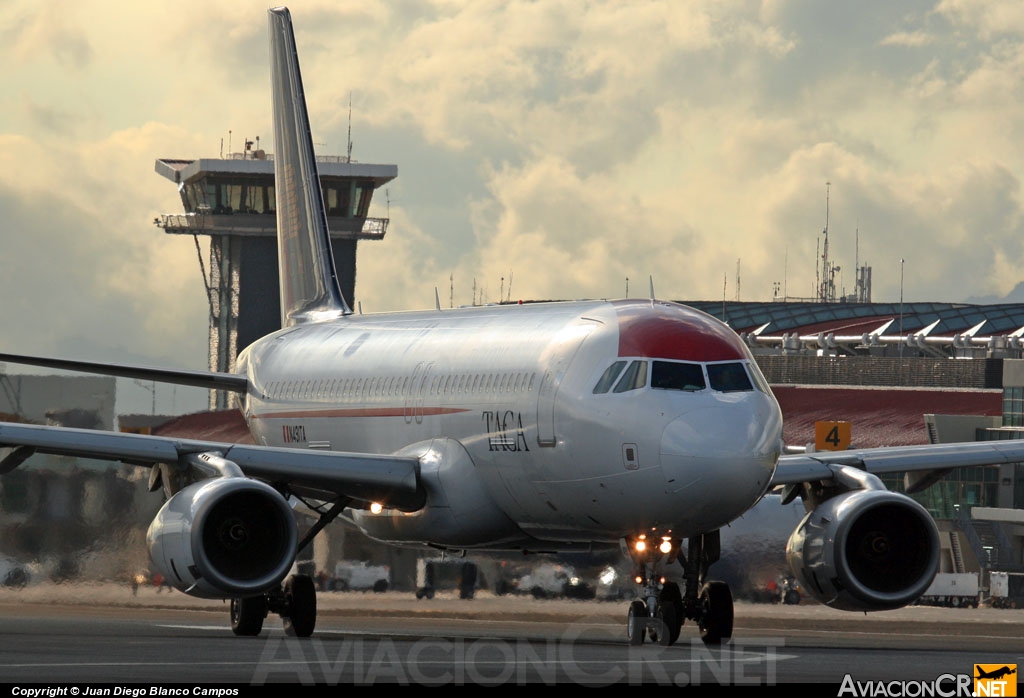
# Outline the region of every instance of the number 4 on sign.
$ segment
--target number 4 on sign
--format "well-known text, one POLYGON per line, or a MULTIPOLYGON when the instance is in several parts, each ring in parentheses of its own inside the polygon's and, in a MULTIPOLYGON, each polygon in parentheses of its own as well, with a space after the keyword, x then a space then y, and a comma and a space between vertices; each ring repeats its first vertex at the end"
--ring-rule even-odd
POLYGON ((820 421, 815 423, 815 448, 820 451, 825 450, 837 451, 845 450, 849 447, 851 439, 851 422, 840 421, 836 422, 830 421, 820 421))

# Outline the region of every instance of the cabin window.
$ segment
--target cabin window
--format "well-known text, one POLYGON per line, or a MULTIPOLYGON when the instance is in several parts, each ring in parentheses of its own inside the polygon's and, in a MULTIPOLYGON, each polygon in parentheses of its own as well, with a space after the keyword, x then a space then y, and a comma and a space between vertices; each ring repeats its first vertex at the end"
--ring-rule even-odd
POLYGON ((753 387, 745 369, 741 362, 707 364, 707 371, 710 384, 712 389, 723 392, 752 391, 753 387))
POLYGON ((616 361, 606 369, 593 389, 593 394, 603 394, 609 391, 627 363, 626 361, 616 361))
POLYGON ((703 370, 700 364, 692 363, 659 361, 654 361, 652 369, 652 388, 668 390, 693 391, 703 390, 706 386, 703 370))
POLYGON ((626 370, 614 389, 614 393, 621 393, 645 387, 647 382, 647 361, 636 360, 632 362, 626 370))

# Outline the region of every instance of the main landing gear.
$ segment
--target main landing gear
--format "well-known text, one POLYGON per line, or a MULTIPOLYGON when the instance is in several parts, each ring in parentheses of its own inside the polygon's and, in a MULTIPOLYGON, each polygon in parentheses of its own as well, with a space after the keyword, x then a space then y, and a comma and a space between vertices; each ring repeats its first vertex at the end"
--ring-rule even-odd
MULTIPOLYGON (((316 589, 312 576, 295 574, 286 578, 280 589, 273 589, 260 595, 243 598, 232 598, 230 602, 230 619, 232 631, 238 636, 255 636, 260 634, 264 621, 269 613, 276 613, 281 616, 285 632, 295 637, 310 637, 315 630, 317 612, 316 589)), ((297 551, 301 553, 321 530, 338 516, 350 502, 349 498, 339 497, 323 508, 310 506, 321 515, 298 544, 297 551)))
POLYGON ((681 548, 681 540, 668 537, 653 539, 643 535, 627 539, 625 543, 629 554, 636 566, 635 580, 641 589, 639 598, 630 604, 627 617, 627 634, 630 645, 641 645, 647 639, 664 646, 672 645, 678 640, 683 623, 688 619, 697 622, 701 638, 708 645, 718 645, 731 639, 733 624, 733 601, 728 585, 720 581, 710 581, 706 579, 709 566, 720 558, 719 532, 689 537, 685 555, 681 548), (656 566, 663 561, 669 564, 677 559, 683 567, 684 588, 656 574, 656 566))
POLYGON ((293 636, 306 637, 311 636, 315 628, 317 608, 315 587, 312 578, 307 575, 291 575, 284 582, 280 588, 259 596, 231 599, 230 606, 231 629, 237 636, 255 636, 260 634, 265 619, 269 613, 276 613, 281 616, 286 633, 293 636))

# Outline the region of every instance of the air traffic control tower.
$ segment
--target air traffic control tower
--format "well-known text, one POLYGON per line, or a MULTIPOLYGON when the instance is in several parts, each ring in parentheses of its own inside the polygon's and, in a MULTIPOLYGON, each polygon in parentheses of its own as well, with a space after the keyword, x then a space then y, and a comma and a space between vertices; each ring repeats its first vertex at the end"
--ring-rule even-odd
MULTIPOLYGON (((273 156, 259 149, 251 150, 251 142, 246 141, 246 151, 219 158, 190 160, 156 159, 155 171, 176 184, 186 213, 161 215, 153 222, 167 233, 193 236, 209 301, 209 366, 213 371, 232 371, 239 350, 281 326, 276 233, 276 206, 273 156), (204 262, 199 235, 210 236, 208 265, 204 262)), ((360 240, 382 240, 389 222, 387 218, 369 218, 367 214, 374 191, 397 177, 397 165, 361 164, 343 156, 317 156, 317 161, 336 267, 346 301, 355 308, 356 247, 360 240)), ((229 406, 224 391, 211 392, 211 409, 223 409, 229 406)))

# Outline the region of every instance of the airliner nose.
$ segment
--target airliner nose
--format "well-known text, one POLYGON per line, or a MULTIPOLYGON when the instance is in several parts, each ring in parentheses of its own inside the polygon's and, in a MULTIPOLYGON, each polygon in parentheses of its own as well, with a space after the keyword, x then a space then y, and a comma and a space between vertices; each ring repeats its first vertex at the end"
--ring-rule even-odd
POLYGON ((753 505, 764 493, 772 477, 780 449, 782 421, 778 406, 770 397, 759 394, 748 394, 719 405, 702 407, 686 412, 668 424, 663 432, 660 445, 661 465, 669 490, 675 492, 697 488, 708 495, 703 510, 710 516, 719 511, 724 523, 753 505))

